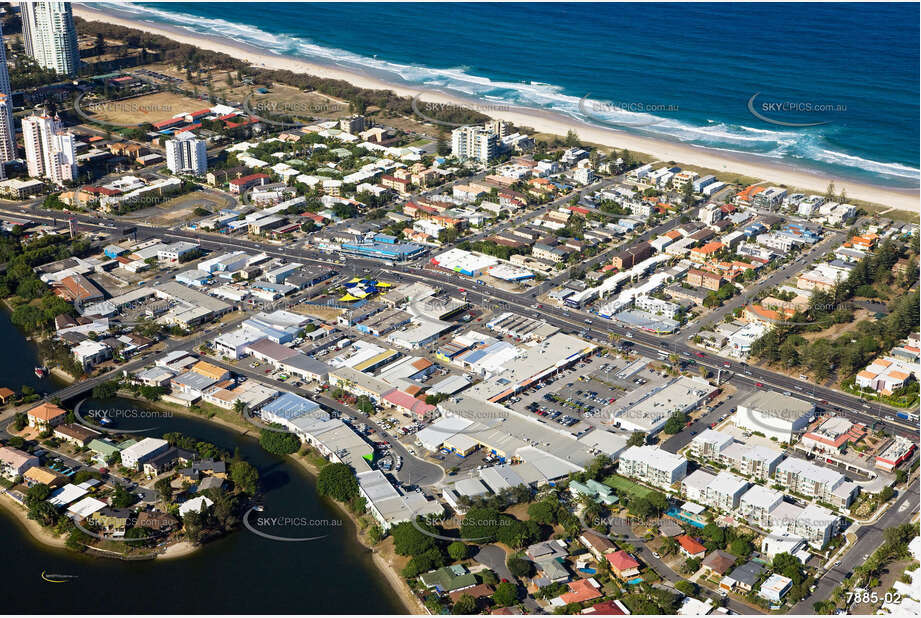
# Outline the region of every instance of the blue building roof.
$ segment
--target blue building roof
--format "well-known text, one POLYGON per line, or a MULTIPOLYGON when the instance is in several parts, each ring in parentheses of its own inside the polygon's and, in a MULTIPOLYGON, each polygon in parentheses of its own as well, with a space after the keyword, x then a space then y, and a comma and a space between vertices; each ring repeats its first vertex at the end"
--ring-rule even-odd
POLYGON ((286 392, 279 397, 262 407, 262 412, 268 412, 276 416, 289 420, 294 419, 321 408, 317 403, 290 392, 286 392))

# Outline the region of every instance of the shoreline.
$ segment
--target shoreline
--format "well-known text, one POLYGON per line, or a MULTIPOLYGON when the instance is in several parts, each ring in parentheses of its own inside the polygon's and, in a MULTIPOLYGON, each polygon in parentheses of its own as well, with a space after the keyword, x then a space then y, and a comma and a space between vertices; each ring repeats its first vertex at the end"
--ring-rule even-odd
MULTIPOLYGON (((408 615, 424 615, 425 611, 400 575, 389 566, 375 549, 367 544, 362 536, 357 517, 348 510, 346 506, 334 500, 326 500, 349 519, 355 530, 355 541, 370 553, 372 562, 378 571, 385 579, 408 615)), ((62 538, 54 535, 34 521, 29 519, 22 506, 3 491, 3 498, 0 502, 0 507, 11 515, 41 547, 66 551, 66 541, 62 538)), ((218 416, 209 416, 158 401, 152 402, 121 392, 116 396, 134 401, 145 406, 209 422, 213 422, 225 428, 234 430, 242 435, 249 435, 258 439, 258 434, 254 435, 245 429, 218 416)), ((186 541, 181 541, 152 557, 157 560, 174 560, 190 555, 200 550, 204 545, 194 545, 186 541)), ((296 454, 285 456, 297 465, 315 481, 320 471, 304 458, 296 454)), ((95 557, 105 557, 96 553, 95 557)))
MULTIPOLYGON (((829 182, 834 182, 837 191, 845 190, 851 199, 913 213, 919 213, 921 189, 886 187, 798 168, 782 163, 766 162, 756 155, 719 152, 713 149, 634 135, 623 131, 595 126, 554 112, 524 108, 509 107, 508 111, 488 110, 487 115, 533 129, 538 132, 564 136, 570 130, 575 130, 583 141, 650 155, 664 162, 672 161, 691 167, 707 168, 718 173, 751 177, 790 188, 824 194, 829 182)), ((81 5, 74 5, 74 15, 92 21, 101 21, 164 36, 179 42, 230 55, 262 68, 287 70, 346 81, 358 87, 392 91, 398 95, 412 97, 425 93, 427 102, 441 103, 469 107, 482 106, 482 102, 427 89, 391 83, 369 74, 337 67, 323 65, 289 56, 271 54, 250 45, 186 31, 171 25, 151 23, 115 15, 81 5)))
MULTIPOLYGON (((359 545, 368 551, 376 568, 384 577, 408 614, 415 615, 425 614, 424 610, 404 580, 389 566, 375 549, 367 544, 362 536, 357 517, 343 504, 331 499, 325 501, 333 505, 350 520, 355 530, 355 539, 359 545)), ((159 401, 152 402, 119 393, 119 397, 136 401, 146 406, 209 422, 214 422, 221 426, 258 439, 258 431, 253 433, 216 415, 212 416, 197 413, 159 401)), ((320 471, 302 456, 297 453, 285 456, 307 473, 315 482, 320 471)), ((185 552, 174 556, 158 555, 157 558, 178 558, 191 552, 185 552)), ((253 429, 258 430, 257 426, 246 424, 253 429)))
POLYGON ((3 490, 3 498, 0 502, 2 509, 10 514, 19 526, 23 528, 34 541, 43 546, 50 547, 59 550, 66 550, 66 542, 64 538, 55 535, 48 531, 35 521, 28 518, 27 513, 22 505, 17 502, 3 490))

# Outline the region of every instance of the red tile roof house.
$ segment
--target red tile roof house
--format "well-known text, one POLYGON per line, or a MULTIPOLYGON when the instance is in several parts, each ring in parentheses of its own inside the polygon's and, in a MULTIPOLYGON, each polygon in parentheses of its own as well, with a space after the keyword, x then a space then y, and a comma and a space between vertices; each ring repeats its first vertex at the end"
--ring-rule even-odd
POLYGON ((234 194, 241 194, 254 186, 266 184, 271 179, 269 175, 262 173, 256 173, 238 178, 232 179, 228 182, 230 192, 234 194))
POLYGON ((606 615, 630 615, 631 613, 627 607, 619 600, 605 600, 582 610, 581 614, 606 615))
POLYGON ((66 411, 51 403, 45 402, 27 412, 28 423, 30 427, 53 427, 64 422, 66 415, 66 411))
POLYGON ((682 535, 676 538, 676 540, 680 547, 680 552, 688 558, 703 558, 706 553, 706 548, 701 544, 691 537, 687 535, 682 535))
POLYGON ((560 599, 567 604, 574 603, 579 603, 601 597, 600 586, 594 579, 582 579, 567 583, 570 591, 560 595, 560 599))
POLYGON ((609 553, 605 556, 615 574, 621 579, 625 580, 639 575, 639 570, 640 564, 629 554, 626 551, 620 550, 613 553, 609 553))

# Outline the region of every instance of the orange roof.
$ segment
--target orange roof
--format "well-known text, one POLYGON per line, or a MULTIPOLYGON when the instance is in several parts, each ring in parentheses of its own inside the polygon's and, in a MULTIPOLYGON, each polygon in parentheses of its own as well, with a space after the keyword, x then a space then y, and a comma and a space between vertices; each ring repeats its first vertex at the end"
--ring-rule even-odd
POLYGON ((624 571, 633 568, 638 568, 640 565, 630 554, 622 550, 616 552, 607 554, 606 557, 610 564, 619 571, 624 571))
POLYGON ((874 378, 878 376, 878 374, 870 371, 868 370, 862 370, 862 371, 858 373, 858 376, 863 378, 870 379, 874 378))
POLYGON ((13 390, 6 387, 0 387, 0 397, 5 398, 9 397, 14 395, 15 393, 13 390))
POLYGON ((760 305, 754 304, 748 307, 747 309, 758 317, 764 319, 771 321, 778 321, 782 319, 780 314, 776 311, 764 308, 760 305))
POLYGON ((24 471, 23 476, 38 483, 48 485, 54 482, 59 476, 58 474, 50 470, 38 466, 34 466, 24 471))
POLYGON ((695 555, 706 551, 706 548, 701 544, 691 537, 687 535, 681 535, 675 539, 684 550, 692 555, 695 555))
POLYGON ((904 380, 908 378, 910 374, 900 371, 892 371, 887 375, 890 377, 899 380, 904 380))
POLYGON ((209 378, 216 379, 221 379, 226 372, 227 371, 222 368, 205 361, 198 361, 191 369, 192 371, 209 378))
POLYGON ((55 405, 47 402, 45 402, 28 411, 28 415, 42 421, 50 421, 66 414, 66 411, 55 405))
POLYGON ((588 579, 581 579, 567 583, 571 591, 560 595, 560 599, 567 603, 577 603, 601 597, 602 595, 597 588, 596 589, 588 579))

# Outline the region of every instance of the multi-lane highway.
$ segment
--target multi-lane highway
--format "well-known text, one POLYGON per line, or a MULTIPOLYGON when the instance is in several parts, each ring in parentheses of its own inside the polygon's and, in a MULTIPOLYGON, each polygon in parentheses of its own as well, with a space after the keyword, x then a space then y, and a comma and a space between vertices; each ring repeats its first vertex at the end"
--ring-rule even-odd
MULTIPOLYGON (((654 356, 663 351, 693 360, 710 370, 731 372, 731 380, 747 383, 758 388, 771 388, 809 400, 858 421, 884 428, 892 433, 917 438, 918 427, 894 418, 894 409, 878 403, 872 405, 848 394, 761 368, 741 364, 710 355, 700 356, 698 351, 679 340, 662 338, 650 333, 620 326, 583 311, 555 307, 545 304, 534 310, 534 300, 530 293, 522 293, 475 285, 472 279, 423 265, 405 264, 390 266, 373 259, 347 257, 338 264, 340 269, 360 274, 366 271, 386 271, 391 279, 398 281, 420 281, 444 286, 450 295, 463 298, 472 304, 492 309, 504 308, 540 318, 564 331, 580 333, 600 343, 608 343, 616 336, 632 343, 637 351, 654 356)), ((330 265, 330 255, 314 249, 262 243, 243 238, 232 238, 142 224, 100 220, 86 215, 73 215, 81 226, 112 232, 127 227, 136 227, 138 238, 156 237, 174 240, 193 240, 210 250, 251 250, 304 263, 330 265)), ((0 209, 18 216, 26 215, 38 219, 63 218, 61 213, 37 209, 34 202, 24 206, 0 209)))

